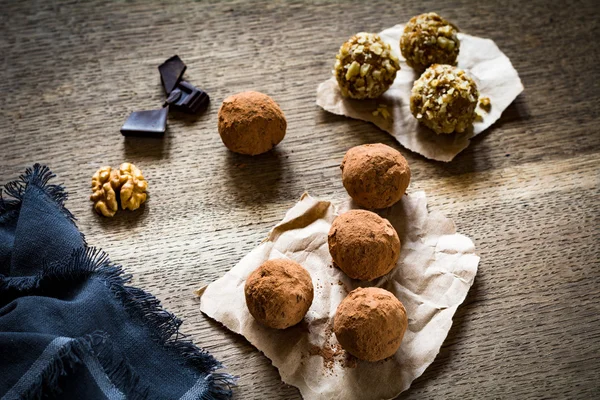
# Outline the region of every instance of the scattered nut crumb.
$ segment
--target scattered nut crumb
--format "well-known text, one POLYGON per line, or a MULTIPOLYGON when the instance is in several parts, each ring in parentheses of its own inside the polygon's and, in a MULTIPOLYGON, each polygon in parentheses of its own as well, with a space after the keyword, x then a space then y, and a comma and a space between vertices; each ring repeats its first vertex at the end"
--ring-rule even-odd
POLYGON ((479 100, 479 106, 483 109, 487 111, 489 111, 491 108, 491 102, 489 97, 480 97, 479 100))
POLYGON ((385 119, 391 119, 391 115, 388 110, 387 107, 387 105, 383 104, 379 104, 377 110, 373 111, 371 115, 376 116, 380 115, 385 119))

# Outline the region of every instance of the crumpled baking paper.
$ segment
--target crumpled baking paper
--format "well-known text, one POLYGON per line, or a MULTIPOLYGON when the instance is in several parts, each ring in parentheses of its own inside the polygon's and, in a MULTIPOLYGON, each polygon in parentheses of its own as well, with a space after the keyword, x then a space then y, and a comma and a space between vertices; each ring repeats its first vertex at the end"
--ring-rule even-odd
POLYGON ((414 82, 420 76, 405 61, 400 52, 399 41, 405 25, 397 25, 380 33, 382 40, 391 45, 393 53, 399 58, 401 67, 391 88, 378 99, 364 100, 355 100, 342 97, 334 77, 320 84, 317 90, 317 105, 332 113, 371 122, 397 139, 401 145, 430 159, 448 162, 468 146, 471 138, 487 129, 500 118, 502 113, 524 89, 518 74, 507 57, 492 40, 459 33, 460 50, 456 66, 467 71, 477 84, 481 97, 489 97, 491 101, 491 108, 488 113, 477 105, 477 109, 482 119, 473 123, 473 128, 459 134, 437 134, 417 122, 410 111, 410 93, 414 82), (380 105, 386 105, 391 118, 384 118, 381 114, 373 115, 380 105))
MULTIPOLYGON (((327 237, 332 222, 336 215, 336 209, 330 202, 317 200, 304 193, 301 199, 271 231, 266 239, 220 279, 197 292, 201 295, 201 311, 244 337, 267 356, 278 369, 283 381, 298 388, 305 399, 342 399, 346 400, 373 399, 392 399, 410 386, 434 360, 452 325, 452 318, 457 308, 463 301, 474 280, 479 260, 472 241, 467 237, 457 233, 453 221, 436 212, 428 213, 426 196, 423 192, 416 192, 402 198, 397 204, 381 212, 381 216, 388 219, 399 233, 402 248, 397 266, 385 276, 371 282, 361 282, 350 279, 333 264, 328 249, 327 237), (333 318, 338 305, 349 291, 360 286, 378 286, 390 291, 401 300, 407 311, 409 324, 400 348, 395 356, 375 363, 356 360, 341 349, 332 331, 333 318), (244 287, 247 277, 267 259, 288 258, 299 263, 310 272, 315 290, 313 303, 303 321, 296 326, 283 330, 270 329, 258 324, 249 313, 245 302, 244 287), (328 361, 314 349, 337 349, 337 355, 328 361)), ((353 205, 340 206, 340 214, 353 205)))

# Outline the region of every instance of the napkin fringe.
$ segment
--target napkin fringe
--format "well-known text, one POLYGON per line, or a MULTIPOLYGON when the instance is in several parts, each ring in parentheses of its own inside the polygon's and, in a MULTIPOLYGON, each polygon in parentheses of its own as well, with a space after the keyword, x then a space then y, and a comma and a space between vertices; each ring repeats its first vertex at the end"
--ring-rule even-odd
MULTIPOLYGON (((28 167, 24 174, 20 175, 17 179, 7 183, 2 187, 0 187, 0 221, 4 218, 8 218, 13 215, 12 211, 18 210, 20 206, 27 187, 31 184, 36 186, 46 193, 57 205, 59 209, 66 216, 69 221, 75 225, 76 218, 64 205, 69 196, 61 184, 48 184, 49 180, 57 176, 46 166, 38 163, 34 163, 33 167, 28 167), (3 197, 5 192, 10 198, 3 197)), ((84 235, 81 232, 81 238, 86 244, 84 235)))
POLYGON ((59 381, 62 376, 66 376, 77 367, 83 367, 86 355, 93 357, 99 362, 108 378, 113 385, 123 392, 127 399, 144 400, 148 398, 148 391, 139 392, 137 383, 139 378, 130 368, 128 362, 124 359, 117 360, 112 350, 108 345, 108 335, 104 332, 98 331, 91 334, 71 340, 61 348, 39 375, 36 381, 19 397, 25 400, 40 399, 49 395, 58 395, 62 392, 59 381))
MULTIPOLYGON (((155 341, 180 360, 195 368, 211 372, 204 377, 208 389, 200 400, 228 400, 232 394, 231 388, 235 383, 237 378, 229 374, 215 371, 225 367, 211 355, 198 347, 184 334, 179 331, 182 321, 173 314, 165 310, 157 298, 141 289, 127 285, 132 280, 132 275, 125 273, 121 266, 112 264, 107 254, 101 250, 91 247, 75 249, 68 262, 58 262, 44 266, 38 275, 29 277, 0 277, 0 286, 6 294, 16 295, 16 292, 33 292, 56 286, 47 283, 53 281, 61 281, 61 285, 68 285, 72 282, 84 280, 93 275, 104 282, 114 296, 118 299, 128 312, 143 322, 150 330, 155 341)), ((133 374, 126 372, 129 368, 127 364, 113 366, 114 362, 106 362, 106 358, 99 361, 113 382, 119 389, 128 388, 132 392, 137 385, 137 379, 125 377, 133 374)), ((63 365, 65 361, 73 363, 79 360, 78 351, 72 346, 86 346, 80 339, 69 346, 74 350, 66 352, 56 359, 55 366, 50 368, 44 381, 48 381, 51 387, 65 369, 63 365)), ((143 399, 137 387, 137 391, 126 398, 143 399)), ((33 395, 27 398, 37 398, 33 395)))
MULTIPOLYGON (((106 253, 88 246, 75 250, 67 262, 59 262, 44 266, 37 275, 24 277, 8 277, 0 275, 0 286, 3 290, 2 297, 11 297, 19 293, 43 289, 45 280, 60 280, 66 283, 96 275, 105 282, 115 297, 119 299, 127 311, 139 318, 150 330, 155 341, 173 355, 192 367, 211 372, 204 377, 209 388, 199 400, 216 400, 229 399, 232 394, 231 388, 238 378, 223 372, 213 372, 225 367, 206 351, 198 347, 184 334, 179 331, 182 321, 173 314, 165 310, 157 298, 141 289, 129 286, 132 276, 124 272, 121 266, 112 264, 106 253)), ((65 216, 74 224, 76 219, 72 213, 63 206, 68 196, 63 186, 48 183, 55 176, 47 166, 36 163, 17 179, 0 187, 0 222, 17 216, 28 185, 34 185, 40 189, 54 201, 65 216)), ((44 373, 44 381, 56 386, 58 377, 64 374, 65 366, 78 362, 78 350, 86 346, 90 339, 74 339, 56 358, 44 373)), ((119 387, 132 387, 136 384, 128 384, 129 374, 125 373, 126 365, 114 365, 109 368, 107 374, 122 378, 117 379, 119 387)), ((31 398, 39 398, 39 393, 33 387, 31 398)), ((84 245, 85 237, 81 234, 84 245)), ((129 396, 137 399, 142 397, 129 396)))
POLYGON ((215 371, 225 367, 206 351, 198 347, 184 334, 179 329, 183 322, 173 314, 165 310, 157 298, 141 289, 126 285, 131 282, 132 274, 126 274, 120 265, 113 265, 105 252, 89 247, 84 249, 77 250, 72 259, 79 259, 74 265, 84 265, 87 270, 96 274, 104 279, 112 293, 120 300, 127 310, 142 320, 150 329, 157 342, 170 352, 177 356, 190 365, 203 370, 214 371, 205 377, 209 389, 200 400, 214 400, 229 399, 232 394, 231 386, 235 385, 236 377, 229 374, 215 371))

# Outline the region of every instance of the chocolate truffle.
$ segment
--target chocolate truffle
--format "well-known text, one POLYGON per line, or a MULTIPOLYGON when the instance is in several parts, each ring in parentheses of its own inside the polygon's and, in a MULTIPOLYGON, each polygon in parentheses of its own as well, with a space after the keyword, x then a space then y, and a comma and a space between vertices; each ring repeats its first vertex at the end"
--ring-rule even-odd
POLYGON ((369 281, 382 276, 386 274, 394 268, 399 257, 400 251, 400 241, 396 231, 389 221, 372 212, 364 210, 352 210, 338 216, 333 222, 329 232, 328 239, 329 250, 335 264, 351 278, 365 281, 369 281))
POLYGON ((435 13, 432 12, 419 15, 412 18, 405 27, 403 34, 400 40, 400 46, 401 52, 408 65, 420 73, 433 64, 455 64, 459 53, 460 42, 457 36, 458 31, 457 27, 435 13))
POLYGON ((383 94, 392 84, 400 67, 398 59, 392 53, 390 45, 385 43, 379 35, 361 32, 352 37, 342 45, 337 55, 333 73, 337 80, 341 92, 343 96, 357 99, 376 98, 383 94))
POLYGON ((406 159, 396 150, 386 145, 380 144, 369 144, 353 147, 346 154, 341 164, 343 184, 348 193, 359 206, 370 209, 379 209, 389 207, 397 202, 405 192, 410 182, 411 172, 406 159))
POLYGON ((218 129, 222 140, 226 147, 234 152, 249 155, 257 155, 268 151, 284 139, 287 123, 284 115, 278 104, 270 97, 259 92, 249 91, 232 95, 223 101, 218 114, 218 129))
POLYGON ((406 311, 402 303, 390 292, 381 288, 372 287, 368 288, 358 288, 352 291, 338 306, 334 320, 334 332, 338 341, 346 351, 360 359, 368 361, 378 361, 394 355, 399 348, 408 324, 406 311))
POLYGON ((461 69, 448 65, 435 64, 428 68, 414 84, 411 92, 410 107, 412 113, 418 121, 431 129, 438 134, 448 134, 454 132, 463 132, 471 126, 476 116, 475 110, 479 95, 476 83, 461 69))
POLYGON ((301 322, 312 303, 314 292, 311 277, 307 270, 294 261, 283 259, 273 259, 265 262, 249 276, 245 284, 245 296, 247 306, 252 316, 260 323, 268 327, 279 329, 284 329, 301 322))

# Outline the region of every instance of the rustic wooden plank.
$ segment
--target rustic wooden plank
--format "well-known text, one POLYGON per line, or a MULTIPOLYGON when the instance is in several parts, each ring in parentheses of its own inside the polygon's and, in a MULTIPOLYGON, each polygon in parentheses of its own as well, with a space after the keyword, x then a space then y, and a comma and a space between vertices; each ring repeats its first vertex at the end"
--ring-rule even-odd
POLYGON ((1 1, 0 51, 3 55, 0 72, 0 183, 12 179, 35 161, 49 164, 72 194, 68 203, 90 244, 102 248, 134 274, 134 283, 154 293, 167 307, 186 320, 182 329, 227 364, 231 372, 241 376, 236 399, 299 399, 297 389, 282 384, 272 364, 243 339, 203 316, 191 290, 222 275, 259 242, 303 192, 337 201, 346 199, 337 167, 349 146, 378 141, 399 148, 411 164, 414 179, 408 191, 426 190, 431 208, 453 218, 459 230, 473 238, 482 257, 478 277, 464 305, 459 308, 453 327, 436 361, 401 398, 591 398, 600 395, 600 231, 599 227, 600 141, 597 106, 600 86, 598 5, 592 0, 563 4, 539 1, 481 1, 453 0, 440 5, 430 0, 402 2, 259 2, 86 2, 1 1), (518 69, 526 89, 492 129, 474 140, 471 146, 450 164, 432 162, 408 152, 374 126, 325 113, 314 105, 316 85, 328 77, 337 47, 357 30, 377 31, 432 9, 456 22, 465 32, 494 39, 518 69), (251 88, 273 95, 288 117, 288 135, 275 152, 250 159, 232 154, 222 146, 216 128, 218 106, 225 96, 251 88), (213 102, 207 113, 197 118, 172 116, 164 140, 125 139, 117 132, 130 111, 156 107, 163 99, 156 66, 177 52, 188 65, 187 78, 209 92, 213 102), (138 164, 149 179, 151 198, 145 209, 106 220, 93 214, 88 198, 91 175, 100 165, 117 165, 125 160, 138 164))

